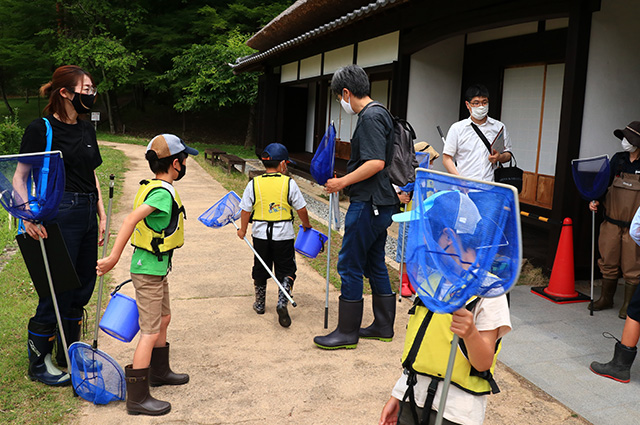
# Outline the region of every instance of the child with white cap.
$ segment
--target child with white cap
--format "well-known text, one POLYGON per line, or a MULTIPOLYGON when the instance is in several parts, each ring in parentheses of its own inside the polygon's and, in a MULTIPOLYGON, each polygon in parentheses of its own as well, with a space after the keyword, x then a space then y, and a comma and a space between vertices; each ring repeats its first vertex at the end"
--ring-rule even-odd
POLYGON ((134 248, 130 269, 136 295, 141 333, 132 364, 125 367, 127 394, 126 406, 129 414, 163 415, 170 411, 171 403, 153 398, 149 393, 149 386, 174 385, 186 384, 189 380, 189 375, 172 372, 169 363, 169 344, 167 340, 167 329, 171 319, 167 274, 171 268, 172 251, 184 244, 184 207, 172 183, 185 176, 187 155, 197 155, 198 151, 188 146, 177 136, 170 134, 162 134, 153 138, 148 145, 145 156, 155 177, 151 180, 143 180, 134 201, 134 210, 125 218, 109 256, 97 262, 97 275, 104 275, 116 265, 129 238, 134 248))

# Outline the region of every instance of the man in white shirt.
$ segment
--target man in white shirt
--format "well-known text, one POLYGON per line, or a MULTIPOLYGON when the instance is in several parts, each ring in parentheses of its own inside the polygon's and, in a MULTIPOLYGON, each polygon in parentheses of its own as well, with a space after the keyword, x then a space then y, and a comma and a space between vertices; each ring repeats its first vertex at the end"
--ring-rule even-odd
POLYGON ((469 118, 456 122, 451 126, 447 135, 443 151, 443 165, 450 174, 486 181, 494 181, 494 172, 498 162, 502 163, 507 162, 511 159, 511 141, 508 133, 503 123, 488 116, 489 104, 489 93, 486 87, 478 83, 469 87, 465 94, 465 104, 470 114, 469 118), (504 148, 499 151, 492 149, 491 153, 473 126, 474 124, 487 140, 488 144, 492 144, 499 133, 503 130, 504 148))

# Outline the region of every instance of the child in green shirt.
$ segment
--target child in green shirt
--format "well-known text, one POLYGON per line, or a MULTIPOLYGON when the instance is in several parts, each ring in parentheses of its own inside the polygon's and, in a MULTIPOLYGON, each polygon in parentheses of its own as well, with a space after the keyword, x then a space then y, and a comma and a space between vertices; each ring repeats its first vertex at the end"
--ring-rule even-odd
POLYGON ((171 267, 171 259, 173 250, 182 246, 184 241, 183 208, 180 198, 172 185, 173 181, 179 180, 185 175, 187 155, 197 155, 198 151, 189 147, 177 136, 169 134, 155 136, 148 145, 145 156, 156 179, 142 181, 134 202, 134 210, 125 218, 109 256, 97 262, 97 275, 104 275, 116 265, 128 240, 135 246, 130 271, 136 294, 141 335, 134 354, 133 364, 125 366, 127 393, 127 409, 129 414, 163 415, 171 411, 170 403, 153 398, 149 393, 149 386, 186 384, 189 380, 189 375, 173 373, 169 364, 169 344, 166 340, 168 326, 171 319, 167 275, 171 267))

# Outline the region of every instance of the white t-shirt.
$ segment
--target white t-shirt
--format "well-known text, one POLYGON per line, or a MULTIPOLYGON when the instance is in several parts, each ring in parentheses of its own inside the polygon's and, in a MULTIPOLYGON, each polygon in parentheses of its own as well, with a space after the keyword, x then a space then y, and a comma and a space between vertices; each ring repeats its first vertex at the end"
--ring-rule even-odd
MULTIPOLYGON (((473 395, 451 385, 449 390, 445 407, 444 418, 453 422, 465 425, 482 425, 485 415, 487 396, 479 396, 473 395)), ((495 298, 481 298, 474 309, 474 317, 476 326, 479 331, 487 331, 498 329, 498 338, 501 338, 511 330, 511 323, 506 294, 495 298)), ((422 408, 425 402, 431 378, 418 374, 416 384, 414 388, 416 404, 422 408)), ((397 382, 392 391, 392 396, 401 401, 407 389, 406 381, 407 376, 403 374, 397 382)), ((442 389, 442 382, 440 382, 437 389, 433 403, 432 410, 438 411, 442 389)))
MULTIPOLYGON (((274 222, 273 229, 272 240, 286 240, 295 239, 295 233, 291 221, 285 221, 281 222, 274 222)), ((306 202, 296 182, 292 177, 289 187, 289 203, 295 211, 300 209, 306 207, 306 202)), ((253 181, 250 181, 246 187, 239 205, 242 210, 250 212, 252 211, 255 198, 253 186, 253 181)), ((263 221, 254 221, 252 224, 252 237, 260 239, 267 239, 267 227, 268 223, 263 221)))
MULTIPOLYGON (((484 143, 480 138, 471 125, 471 119, 467 118, 453 124, 448 131, 443 151, 443 153, 452 157, 456 163, 456 167, 461 176, 486 181, 494 181, 494 169, 497 167, 488 160, 489 152, 484 143)), ((502 122, 488 117, 485 123, 477 126, 487 139, 491 144, 504 125, 502 122)), ((511 151, 512 147, 510 137, 505 126, 504 131, 504 139, 505 151, 511 151)))

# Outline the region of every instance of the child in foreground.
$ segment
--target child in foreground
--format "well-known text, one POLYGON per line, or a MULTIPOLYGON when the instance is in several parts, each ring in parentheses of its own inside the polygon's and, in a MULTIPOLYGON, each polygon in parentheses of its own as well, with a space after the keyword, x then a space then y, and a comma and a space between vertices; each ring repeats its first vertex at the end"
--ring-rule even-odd
POLYGON ((169 366, 169 344, 167 340, 167 329, 171 319, 167 274, 171 268, 172 251, 184 244, 184 208, 179 197, 172 184, 185 175, 187 155, 197 155, 198 151, 189 147, 176 135, 162 134, 153 138, 148 145, 145 156, 154 175, 154 180, 143 180, 134 201, 134 209, 125 219, 116 238, 111 254, 97 263, 97 275, 104 275, 116 265, 129 238, 134 248, 130 269, 138 306, 141 335, 134 354, 133 363, 125 367, 127 394, 126 406, 129 414, 162 415, 170 411, 171 403, 153 398, 149 393, 149 386, 174 385, 186 384, 189 380, 189 375, 174 373, 169 366))
MULTIPOLYGON (((403 358, 404 373, 397 382, 381 414, 379 425, 434 423, 442 391, 441 382, 446 373, 453 333, 461 337, 453 369, 452 380, 443 414, 443 424, 479 425, 483 423, 486 409, 486 395, 499 391, 492 376, 500 346, 500 339, 511 330, 509 311, 506 294, 493 298, 470 297, 466 306, 450 314, 431 313, 418 296, 410 312, 411 316, 408 323, 403 358)), ((467 194, 451 191, 434 198, 432 206, 428 211, 429 217, 441 217, 430 221, 432 236, 445 253, 453 258, 464 270, 474 263, 476 256, 476 247, 485 228, 480 211, 467 194), (456 246, 461 248, 461 252, 457 252, 456 246), (455 211, 450 207, 456 205, 455 211)), ((410 220, 411 212, 395 215, 394 221, 410 220)))
MULTIPOLYGON (((294 241, 295 235, 292 223, 293 219, 293 210, 296 210, 305 232, 311 228, 304 198, 295 181, 284 174, 290 161, 286 147, 278 143, 271 143, 264 149, 261 158, 266 170, 263 175, 255 177, 245 188, 240 205, 241 211, 241 225, 237 232, 239 238, 244 240, 248 225, 252 221, 253 246, 269 268, 274 266, 276 277, 287 291, 291 295, 296 271, 294 241)), ((258 259, 254 258, 252 273, 255 291, 255 300, 253 307, 257 314, 264 314, 265 310, 266 288, 267 280, 270 276, 258 259)), ((277 310, 280 325, 288 328, 292 322, 287 309, 288 300, 283 292, 279 291, 277 310)))

